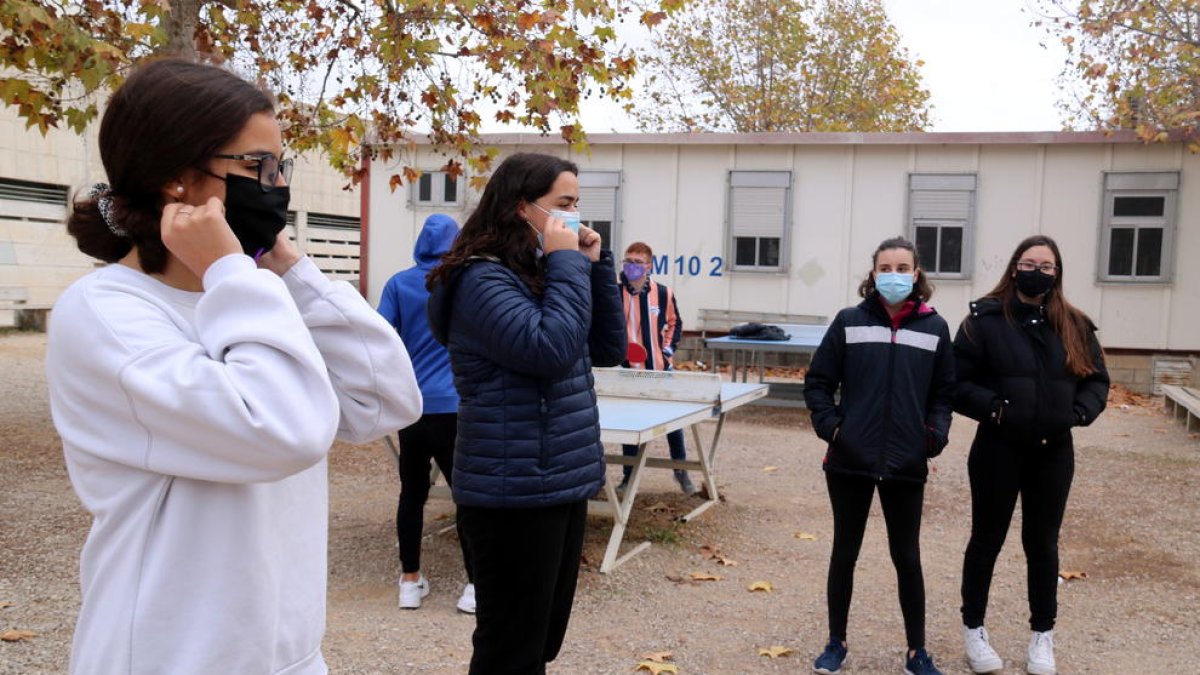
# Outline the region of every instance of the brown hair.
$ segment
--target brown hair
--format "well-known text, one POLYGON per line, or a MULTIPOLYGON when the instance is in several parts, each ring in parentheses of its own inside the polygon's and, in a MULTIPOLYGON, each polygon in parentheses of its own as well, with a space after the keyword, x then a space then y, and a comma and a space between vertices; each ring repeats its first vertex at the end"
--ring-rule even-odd
POLYGON ((100 126, 99 139, 100 154, 111 189, 111 223, 128 234, 120 237, 111 230, 99 211, 98 200, 87 196, 75 201, 66 225, 81 252, 109 263, 118 261, 136 246, 140 267, 147 273, 163 272, 169 255, 161 239, 162 188, 190 168, 202 169, 218 150, 235 138, 254 114, 274 111, 272 95, 231 72, 215 66, 170 58, 152 61, 138 67, 110 98, 100 126))
POLYGON ((641 241, 637 241, 632 243, 626 248, 625 252, 626 256, 630 253, 636 253, 645 254, 652 262, 654 257, 651 247, 647 244, 641 241))
POLYGON ((1062 341, 1066 354, 1066 369, 1079 378, 1095 373, 1097 369, 1092 357, 1090 341, 1091 323, 1085 314, 1067 301, 1062 290, 1065 265, 1059 249, 1054 239, 1044 235, 1033 235, 1023 240, 1017 245, 999 282, 985 297, 1002 300, 1004 314, 1007 320, 1014 321, 1011 308, 1014 302, 1019 302, 1014 275, 1017 263, 1025 252, 1036 246, 1046 246, 1053 252, 1058 269, 1053 286, 1044 296, 1044 304, 1049 324, 1062 341))
POLYGON ((429 273, 426 284, 429 289, 449 277, 472 258, 483 256, 494 257, 518 275, 534 293, 541 295, 545 282, 536 252, 536 230, 516 212, 522 202, 531 203, 546 195, 561 174, 567 172, 578 175, 578 167, 570 161, 549 155, 534 153, 518 153, 507 157, 490 177, 478 205, 465 222, 461 231, 448 252, 442 258, 442 262, 429 273))
POLYGON ((859 296, 865 298, 870 297, 878 292, 875 286, 874 275, 874 270, 879 253, 886 250, 903 249, 911 252, 915 268, 917 272, 912 291, 907 299, 919 302, 929 300, 933 295, 934 287, 928 280, 924 271, 921 267, 917 250, 912 242, 902 237, 893 237, 882 241, 872 255, 872 262, 871 269, 861 283, 858 289, 859 296))

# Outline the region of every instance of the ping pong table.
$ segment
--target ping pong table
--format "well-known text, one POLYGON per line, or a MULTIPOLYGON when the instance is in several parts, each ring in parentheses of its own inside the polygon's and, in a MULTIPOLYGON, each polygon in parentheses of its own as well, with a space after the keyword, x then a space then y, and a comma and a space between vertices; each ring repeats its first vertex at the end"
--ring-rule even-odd
MULTIPOLYGON (((605 454, 606 463, 632 466, 631 475, 623 495, 619 495, 606 474, 604 488, 605 500, 593 499, 588 504, 588 514, 612 518, 613 526, 600 568, 601 573, 607 573, 650 546, 651 542, 642 542, 623 555, 618 556, 630 519, 644 468, 699 470, 707 499, 680 519, 687 522, 719 502, 714 472, 716 456, 726 414, 736 408, 766 395, 769 387, 762 383, 724 383, 718 374, 675 371, 650 371, 620 368, 593 368, 603 444, 626 444, 639 446, 636 456, 626 457, 619 451, 605 454), (691 429, 692 441, 689 455, 696 459, 675 460, 647 457, 647 443, 673 431, 691 429), (700 433, 700 423, 715 420, 715 427, 706 445, 700 433)), ((433 485, 430 497, 451 497, 447 485, 433 485)), ((398 462, 398 448, 390 435, 384 439, 394 458, 398 462)), ((431 483, 435 482, 439 470, 433 465, 431 483)))
POLYGON ((739 338, 731 335, 704 339, 704 349, 715 350, 726 350, 731 351, 731 380, 737 381, 740 368, 742 383, 747 381, 747 372, 757 364, 759 371, 759 382, 763 382, 764 366, 761 356, 765 353, 814 353, 819 346, 828 327, 823 325, 778 324, 789 336, 789 340, 754 340, 739 338))
POLYGON ((610 517, 614 522, 599 572, 607 573, 649 547, 651 542, 641 542, 622 556, 618 553, 628 527, 644 468, 649 468, 699 470, 707 499, 680 519, 686 522, 706 511, 719 501, 714 472, 717 451, 726 414, 736 408, 767 395, 768 385, 756 383, 724 383, 718 374, 674 371, 652 371, 618 368, 594 368, 602 440, 605 444, 626 444, 639 446, 636 456, 626 457, 621 453, 605 453, 606 463, 632 466, 632 470, 624 494, 620 496, 606 476, 604 488, 606 499, 589 501, 589 514, 610 517), (692 445, 689 454, 696 459, 675 460, 647 457, 647 443, 673 431, 691 429, 692 445), (707 445, 700 435, 700 423, 712 420, 716 423, 707 445))

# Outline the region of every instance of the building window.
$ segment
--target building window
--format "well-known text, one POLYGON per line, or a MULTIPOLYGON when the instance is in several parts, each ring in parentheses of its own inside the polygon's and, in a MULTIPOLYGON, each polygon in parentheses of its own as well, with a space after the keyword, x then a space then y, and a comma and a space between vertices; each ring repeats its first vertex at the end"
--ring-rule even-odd
POLYGON ((620 171, 581 171, 578 176, 580 196, 578 207, 582 224, 591 228, 601 235, 602 247, 614 250, 618 249, 620 202, 620 171))
POLYGON ((970 277, 971 241, 973 236, 977 181, 975 174, 909 174, 908 228, 910 237, 916 246, 922 267, 932 278, 965 279, 970 277))
POLYGON ((791 212, 791 171, 730 171, 727 226, 732 254, 732 270, 781 272, 786 271, 791 212))
POLYGON ((1134 173, 1105 173, 1099 277, 1102 281, 1164 282, 1170 280, 1179 174, 1175 172, 1138 172, 1134 173))
POLYGON ((458 179, 446 172, 440 171, 424 171, 418 179, 412 186, 413 192, 413 201, 416 205, 427 206, 457 206, 462 204, 462 196, 458 179))

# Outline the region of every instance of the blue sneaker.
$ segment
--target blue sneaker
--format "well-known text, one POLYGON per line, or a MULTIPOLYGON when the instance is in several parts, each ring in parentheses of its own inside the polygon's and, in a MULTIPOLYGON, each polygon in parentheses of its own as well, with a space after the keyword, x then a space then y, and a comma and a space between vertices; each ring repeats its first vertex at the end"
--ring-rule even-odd
POLYGON ((941 671, 936 668, 931 657, 924 648, 918 648, 912 657, 908 658, 905 665, 905 675, 942 675, 941 671))
POLYGON ((840 672, 842 666, 847 656, 847 647, 839 640, 835 638, 831 638, 821 655, 814 662, 814 672, 824 675, 834 675, 840 672))

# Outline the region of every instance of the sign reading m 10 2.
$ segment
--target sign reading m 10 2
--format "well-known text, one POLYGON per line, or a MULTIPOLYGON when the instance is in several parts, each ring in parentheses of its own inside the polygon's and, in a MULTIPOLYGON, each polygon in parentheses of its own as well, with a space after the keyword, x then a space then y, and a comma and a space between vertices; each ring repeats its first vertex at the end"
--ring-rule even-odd
POLYGON ((699 256, 676 256, 673 260, 666 254, 654 256, 652 273, 656 275, 663 275, 673 273, 678 276, 703 276, 718 277, 722 276, 724 264, 723 258, 719 256, 711 256, 706 264, 699 256))

